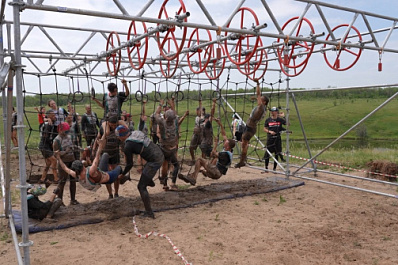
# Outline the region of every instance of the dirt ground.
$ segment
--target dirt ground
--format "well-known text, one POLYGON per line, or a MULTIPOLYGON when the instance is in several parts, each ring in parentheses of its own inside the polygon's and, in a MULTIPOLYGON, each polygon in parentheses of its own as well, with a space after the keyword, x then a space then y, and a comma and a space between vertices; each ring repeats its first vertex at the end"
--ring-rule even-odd
MULTIPOLYGON (((398 264, 398 199, 306 180, 304 185, 279 191, 211 202, 186 208, 156 212, 156 219, 150 219, 138 216, 135 219, 139 233, 144 234, 153 231, 166 234, 190 264, 283 264, 287 265, 322 264, 362 264, 383 265, 398 264)), ((174 253, 173 247, 166 238, 152 235, 148 239, 140 238, 135 234, 133 220, 131 213, 132 209, 144 209, 136 187, 137 181, 131 181, 122 186, 120 192, 121 198, 108 201, 105 186, 95 193, 84 190, 78 183, 77 199, 82 205, 69 206, 69 192, 66 186, 64 197, 66 208, 57 213, 55 218, 59 221, 66 218, 65 213, 88 211, 87 215, 106 211, 107 206, 112 214, 119 207, 124 216, 110 214, 100 223, 31 234, 28 238, 35 243, 30 249, 32 264, 80 265, 85 264, 184 264, 182 258, 174 253), (89 205, 100 205, 102 200, 104 206, 96 208, 89 205)), ((230 169, 227 174, 217 181, 199 176, 197 186, 208 187, 215 183, 220 186, 247 189, 240 181, 255 181, 272 180, 275 174, 269 173, 262 174, 259 170, 246 167, 241 169, 230 169)), ((176 197, 199 201, 209 197, 203 188, 189 187, 179 180, 182 190, 178 192, 164 192, 157 180, 157 186, 148 190, 153 198, 154 206, 164 208, 174 204, 176 197)), ((315 177, 309 173, 304 176, 322 180, 328 180, 395 195, 398 191, 396 186, 374 183, 366 181, 321 174, 315 177)), ((14 246, 11 240, 10 230, 7 226, 7 220, 2 218, 0 230, 0 264, 17 264, 14 246)), ((134 180, 139 178, 138 174, 133 174, 134 180)), ((253 184, 254 189, 258 188, 258 184, 253 184)), ((13 188, 18 182, 12 182, 13 188)))

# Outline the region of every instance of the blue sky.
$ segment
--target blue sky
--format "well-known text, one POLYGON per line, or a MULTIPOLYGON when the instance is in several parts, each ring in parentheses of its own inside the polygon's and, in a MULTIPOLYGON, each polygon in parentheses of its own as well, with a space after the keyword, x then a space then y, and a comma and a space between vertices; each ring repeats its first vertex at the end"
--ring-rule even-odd
MULTIPOLYGON (((313 53, 304 71, 299 75, 290 79, 290 86, 294 88, 316 88, 370 85, 398 83, 396 76, 398 55, 393 53, 386 53, 382 54, 383 71, 378 72, 379 54, 375 51, 364 50, 357 63, 350 69, 346 71, 335 71, 328 67, 321 53, 313 53)), ((114 30, 127 32, 130 22, 121 20, 97 18, 86 16, 78 16, 59 13, 26 10, 20 14, 22 21, 29 21, 39 23, 114 30)), ((398 6, 398 0, 383 0, 379 1, 359 0, 344 1, 340 0, 330 0, 324 2, 393 17, 397 16, 398 6)), ((301 15, 306 5, 305 3, 289 0, 273 0, 267 2, 281 26, 292 17, 301 15)), ((57 6, 65 6, 87 10, 92 10, 115 13, 120 13, 112 1, 97 1, 93 0, 85 1, 77 0, 59 1, 45 0, 43 4, 57 6)), ((48 32, 65 52, 75 52, 90 33, 84 32, 53 30, 49 29, 48 32)), ((217 25, 223 25, 232 12, 239 1, 235 0, 202 0, 217 25)), ((57 51, 51 43, 38 28, 34 28, 25 41, 22 48, 52 51, 57 51)), ((343 24, 350 23, 353 18, 353 13, 326 8, 322 8, 331 27, 343 24)), ((267 23, 269 27, 262 31, 276 33, 271 21, 260 0, 247 0, 244 5, 256 11, 260 23, 267 23)), ((189 22, 204 24, 210 24, 202 13, 195 1, 185 1, 186 8, 191 14, 189 22)), ((96 35, 87 47, 83 48, 82 52, 91 53, 99 53, 105 50, 106 41, 101 35, 96 35)), ((305 17, 309 19, 313 25, 316 33, 325 32, 325 28, 314 6, 312 6, 305 17)), ((144 1, 119 0, 131 15, 136 15, 145 3, 144 1)), ((390 27, 393 23, 387 20, 368 17, 373 30, 390 27)), ((160 5, 164 1, 156 0, 143 16, 148 17, 158 17, 160 5)), ((398 33, 395 29, 388 42, 386 48, 398 48, 398 33)), ((277 72, 268 71, 265 75, 265 81, 269 83, 277 81, 279 77, 277 72)), ((361 32, 367 31, 362 18, 358 17, 354 25, 361 32)), ((56 67, 59 72, 73 65, 70 61, 58 63, 56 67)), ((61 78, 60 89, 66 92, 69 88, 67 78, 61 78)), ((149 50, 149 57, 156 57, 158 53, 153 43, 149 50)), ((387 33, 385 32, 376 35, 379 45, 383 43, 387 33)), ((48 60, 40 60, 36 63, 41 67, 48 68, 49 64, 48 60)), ((12 20, 12 8, 7 5, 6 20, 12 20)), ((236 71, 232 77, 240 82, 246 78, 236 71)), ((269 68, 277 69, 280 65, 275 61, 269 63, 269 68)), ((263 42, 268 45, 276 40, 269 38, 262 38, 263 42)), ((26 68, 33 70, 32 65, 25 61, 26 68)), ((177 0, 169 0, 170 5, 175 4, 177 0)), ((225 80, 227 71, 225 71, 221 79, 225 80)), ((26 32, 27 27, 22 27, 22 33, 26 32)), ((364 36, 364 40, 368 40, 370 36, 364 36)), ((37 89, 37 83, 31 89, 37 89)), ((188 30, 188 38, 192 30, 188 30)), ((47 90, 52 91, 49 84, 47 90)), ((173 9, 169 8, 171 14, 173 9)))

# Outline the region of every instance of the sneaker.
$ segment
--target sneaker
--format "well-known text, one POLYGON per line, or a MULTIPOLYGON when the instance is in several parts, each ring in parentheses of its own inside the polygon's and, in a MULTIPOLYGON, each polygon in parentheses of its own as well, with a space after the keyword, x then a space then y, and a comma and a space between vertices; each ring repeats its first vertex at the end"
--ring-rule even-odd
POLYGON ((187 183, 189 183, 194 186, 196 185, 196 180, 192 178, 190 174, 186 176, 182 174, 179 174, 178 177, 180 179, 187 183))
POLYGON ((114 195, 114 198, 119 198, 119 196, 116 192, 114 195))
POLYGON ((148 182, 148 186, 153 187, 155 187, 155 182, 151 179, 149 183, 148 182))
POLYGON ((169 190, 170 191, 178 191, 178 186, 175 184, 171 184, 169 190))
POLYGON ((127 181, 131 181, 130 175, 129 173, 123 176, 123 177, 119 179, 119 183, 122 185, 127 181))
POLYGON ((70 205, 76 205, 81 204, 76 200, 71 200, 70 205))
POLYGON ((149 211, 144 211, 142 215, 144 217, 155 219, 155 216, 153 212, 152 211, 148 212, 149 211))
POLYGON ((245 163, 244 162, 240 162, 234 165, 236 166, 233 167, 237 168, 240 168, 245 166, 245 163))
POLYGON ((111 193, 108 197, 108 199, 113 199, 113 195, 111 193))

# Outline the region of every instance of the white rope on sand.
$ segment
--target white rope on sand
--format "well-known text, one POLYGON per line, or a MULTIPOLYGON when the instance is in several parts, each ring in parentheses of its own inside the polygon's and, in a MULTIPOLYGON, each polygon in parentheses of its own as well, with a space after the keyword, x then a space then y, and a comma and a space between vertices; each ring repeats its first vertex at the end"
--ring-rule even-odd
POLYGON ((140 234, 138 230, 138 228, 135 221, 135 216, 133 216, 133 220, 134 230, 135 233, 138 237, 143 239, 147 239, 152 235, 164 238, 170 243, 176 255, 181 258, 185 265, 192 265, 192 263, 189 263, 186 259, 182 254, 179 249, 178 249, 167 235, 159 233, 155 231, 152 231, 145 234, 140 234))

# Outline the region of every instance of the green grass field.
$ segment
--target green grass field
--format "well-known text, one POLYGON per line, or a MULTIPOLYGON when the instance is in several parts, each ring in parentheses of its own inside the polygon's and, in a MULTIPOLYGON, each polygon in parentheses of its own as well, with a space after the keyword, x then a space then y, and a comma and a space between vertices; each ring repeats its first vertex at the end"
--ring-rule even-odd
MULTIPOLYGON (((372 99, 360 98, 354 99, 316 98, 314 99, 298 99, 297 103, 307 138, 312 140, 324 139, 327 144, 343 133, 386 100, 382 98, 372 99)), ((394 100, 363 123, 358 130, 354 130, 344 138, 357 139, 364 137, 370 142, 381 139, 392 142, 392 148, 382 151, 372 148, 363 148, 359 149, 347 147, 342 150, 338 148, 332 148, 320 156, 318 160, 326 160, 333 163, 342 163, 347 166, 362 167, 368 160, 383 159, 398 162, 398 140, 398 123, 396 117, 398 110, 398 103, 394 100)), ((303 136, 294 104, 290 101, 290 130, 294 132, 289 136, 293 141, 291 145, 291 153, 298 156, 309 157, 302 141, 303 136)), ((195 111, 198 104, 197 100, 183 100, 177 104, 178 115, 182 115, 189 108, 190 114, 181 127, 181 146, 189 143, 194 125, 195 111)), ((38 123, 37 114, 33 107, 25 107, 25 121, 26 127, 25 132, 28 148, 36 149, 39 142, 38 123)), ((227 99, 233 108, 246 120, 255 103, 248 96, 246 100, 231 97, 227 99)), ((223 103, 216 111, 216 116, 220 116, 227 131, 228 136, 233 136, 228 127, 231 121, 233 112, 223 103)), ((132 106, 128 102, 124 103, 123 109, 132 114, 137 127, 141 110, 141 105, 133 100, 132 106)), ((279 99, 271 98, 270 107, 279 105, 285 108, 285 97, 279 99)), ((146 112, 148 116, 156 109, 158 103, 148 102, 146 112)), ((258 127, 258 136, 265 144, 266 134, 262 130, 264 120, 258 127)), ((92 102, 93 111, 101 118, 104 112, 96 103, 92 102)), ((84 114, 84 105, 75 105, 76 111, 80 114, 84 114)), ((209 113, 211 100, 207 99, 203 103, 209 113)), ((316 154, 321 148, 312 149, 312 154, 316 154)), ((215 126, 215 134, 219 131, 215 126)), ((3 133, 3 123, 0 128, 3 133)), ((286 135, 281 136, 284 140, 286 135)))

